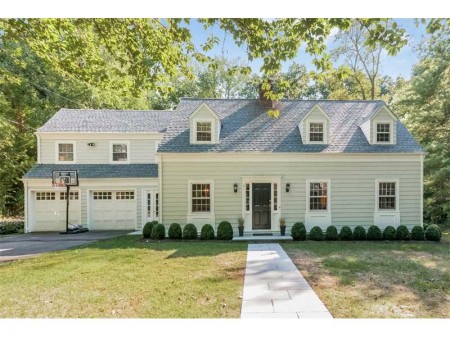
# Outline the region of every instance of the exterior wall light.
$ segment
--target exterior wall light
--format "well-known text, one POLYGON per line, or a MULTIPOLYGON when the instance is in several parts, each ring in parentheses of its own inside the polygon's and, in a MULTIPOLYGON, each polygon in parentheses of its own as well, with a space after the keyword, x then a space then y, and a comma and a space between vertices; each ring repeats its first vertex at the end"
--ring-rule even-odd
POLYGON ((95 143, 91 142, 86 144, 90 147, 94 147, 95 145, 95 143))
POLYGON ((238 187, 237 183, 234 183, 233 188, 234 188, 234 192, 237 193, 238 189, 238 187))
POLYGON ((286 186, 286 192, 289 192, 290 190, 290 183, 287 183, 286 186))

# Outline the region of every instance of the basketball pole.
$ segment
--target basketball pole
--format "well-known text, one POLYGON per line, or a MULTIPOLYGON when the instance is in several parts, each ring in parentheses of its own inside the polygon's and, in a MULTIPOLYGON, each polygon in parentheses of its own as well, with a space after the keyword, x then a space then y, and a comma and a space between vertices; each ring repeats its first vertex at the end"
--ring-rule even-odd
POLYGON ((66 233, 70 232, 69 231, 68 227, 69 221, 69 208, 70 190, 70 185, 66 184, 66 233))

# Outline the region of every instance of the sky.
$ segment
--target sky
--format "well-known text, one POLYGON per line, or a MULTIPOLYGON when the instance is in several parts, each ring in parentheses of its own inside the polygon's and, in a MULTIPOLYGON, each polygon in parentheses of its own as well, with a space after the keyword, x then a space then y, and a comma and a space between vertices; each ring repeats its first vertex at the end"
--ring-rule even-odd
MULTIPOLYGON (((395 78, 400 76, 406 79, 410 78, 412 66, 418 61, 418 56, 414 49, 422 39, 426 36, 425 29, 425 25, 420 25, 416 27, 414 19, 395 19, 400 26, 404 28, 409 36, 409 43, 395 56, 389 56, 384 53, 381 59, 381 71, 382 75, 388 75, 395 78)), ((191 20, 190 26, 194 42, 197 47, 201 46, 211 34, 215 35, 221 39, 221 43, 215 46, 208 54, 211 56, 222 56, 222 41, 225 36, 225 42, 223 45, 224 56, 232 59, 238 58, 243 61, 248 62, 244 46, 240 47, 236 46, 230 34, 226 35, 217 26, 204 30, 202 25, 195 20, 191 20)), ((304 47, 301 47, 297 57, 293 61, 306 66, 307 70, 316 70, 311 61, 311 56, 305 52, 304 47)), ((259 69, 262 64, 262 60, 255 60, 249 63, 255 73, 259 73, 259 69)), ((327 42, 327 48, 332 49, 335 45, 333 37, 330 37, 327 42)), ((287 70, 292 61, 283 64, 283 71, 287 70)))

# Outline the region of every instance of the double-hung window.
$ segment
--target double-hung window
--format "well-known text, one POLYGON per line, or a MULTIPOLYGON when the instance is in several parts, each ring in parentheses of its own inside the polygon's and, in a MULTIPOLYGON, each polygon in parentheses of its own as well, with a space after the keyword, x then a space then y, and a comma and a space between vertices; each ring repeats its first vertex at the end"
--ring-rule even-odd
POLYGON ((396 210, 396 197, 397 199, 396 190, 396 182, 378 182, 378 209, 381 210, 396 210))
POLYGON ((324 124, 319 122, 313 122, 309 124, 309 141, 312 142, 323 142, 324 140, 324 124))
POLYGON ((376 135, 377 143, 390 143, 390 124, 388 123, 379 123, 375 126, 377 127, 377 131, 376 135))
POLYGON ((58 143, 57 145, 58 157, 58 161, 61 162, 74 162, 74 143, 58 143))
POLYGON ((328 182, 309 182, 309 211, 328 211, 328 182))
POLYGON ((117 163, 125 163, 129 162, 129 144, 127 143, 113 143, 112 146, 112 162, 117 163))
POLYGON ((203 213, 211 212, 211 184, 207 183, 192 183, 191 186, 191 207, 192 213, 204 212, 203 213))
POLYGON ((196 125, 196 141, 199 142, 210 142, 212 138, 211 139, 212 133, 211 122, 197 122, 196 125))

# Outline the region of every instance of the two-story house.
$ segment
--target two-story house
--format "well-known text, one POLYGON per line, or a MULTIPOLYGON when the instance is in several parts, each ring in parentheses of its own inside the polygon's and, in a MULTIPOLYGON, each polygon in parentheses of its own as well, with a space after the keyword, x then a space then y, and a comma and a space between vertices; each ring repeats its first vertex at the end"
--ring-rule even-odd
POLYGON ((110 229, 140 229, 147 221, 156 219, 168 227, 173 221, 181 224, 194 223, 200 231, 202 224, 210 223, 215 227, 223 220, 229 220, 237 231, 238 217, 245 218, 245 234, 279 232, 279 218, 285 218, 288 228, 297 221, 304 221, 308 229, 317 224, 325 229, 329 225, 369 226, 373 224, 383 226, 404 224, 410 226, 422 224, 422 202, 423 150, 391 110, 381 101, 284 100, 277 102, 266 101, 261 94, 260 99, 183 99, 175 111, 125 111, 61 110, 38 131, 38 164, 25 175, 27 231, 64 229, 64 191, 54 191, 51 186, 51 171, 61 167, 79 170, 80 183, 78 188, 73 190, 70 218, 72 222, 87 224, 91 230, 110 229), (279 118, 272 118, 266 113, 270 107, 280 110, 279 118))

